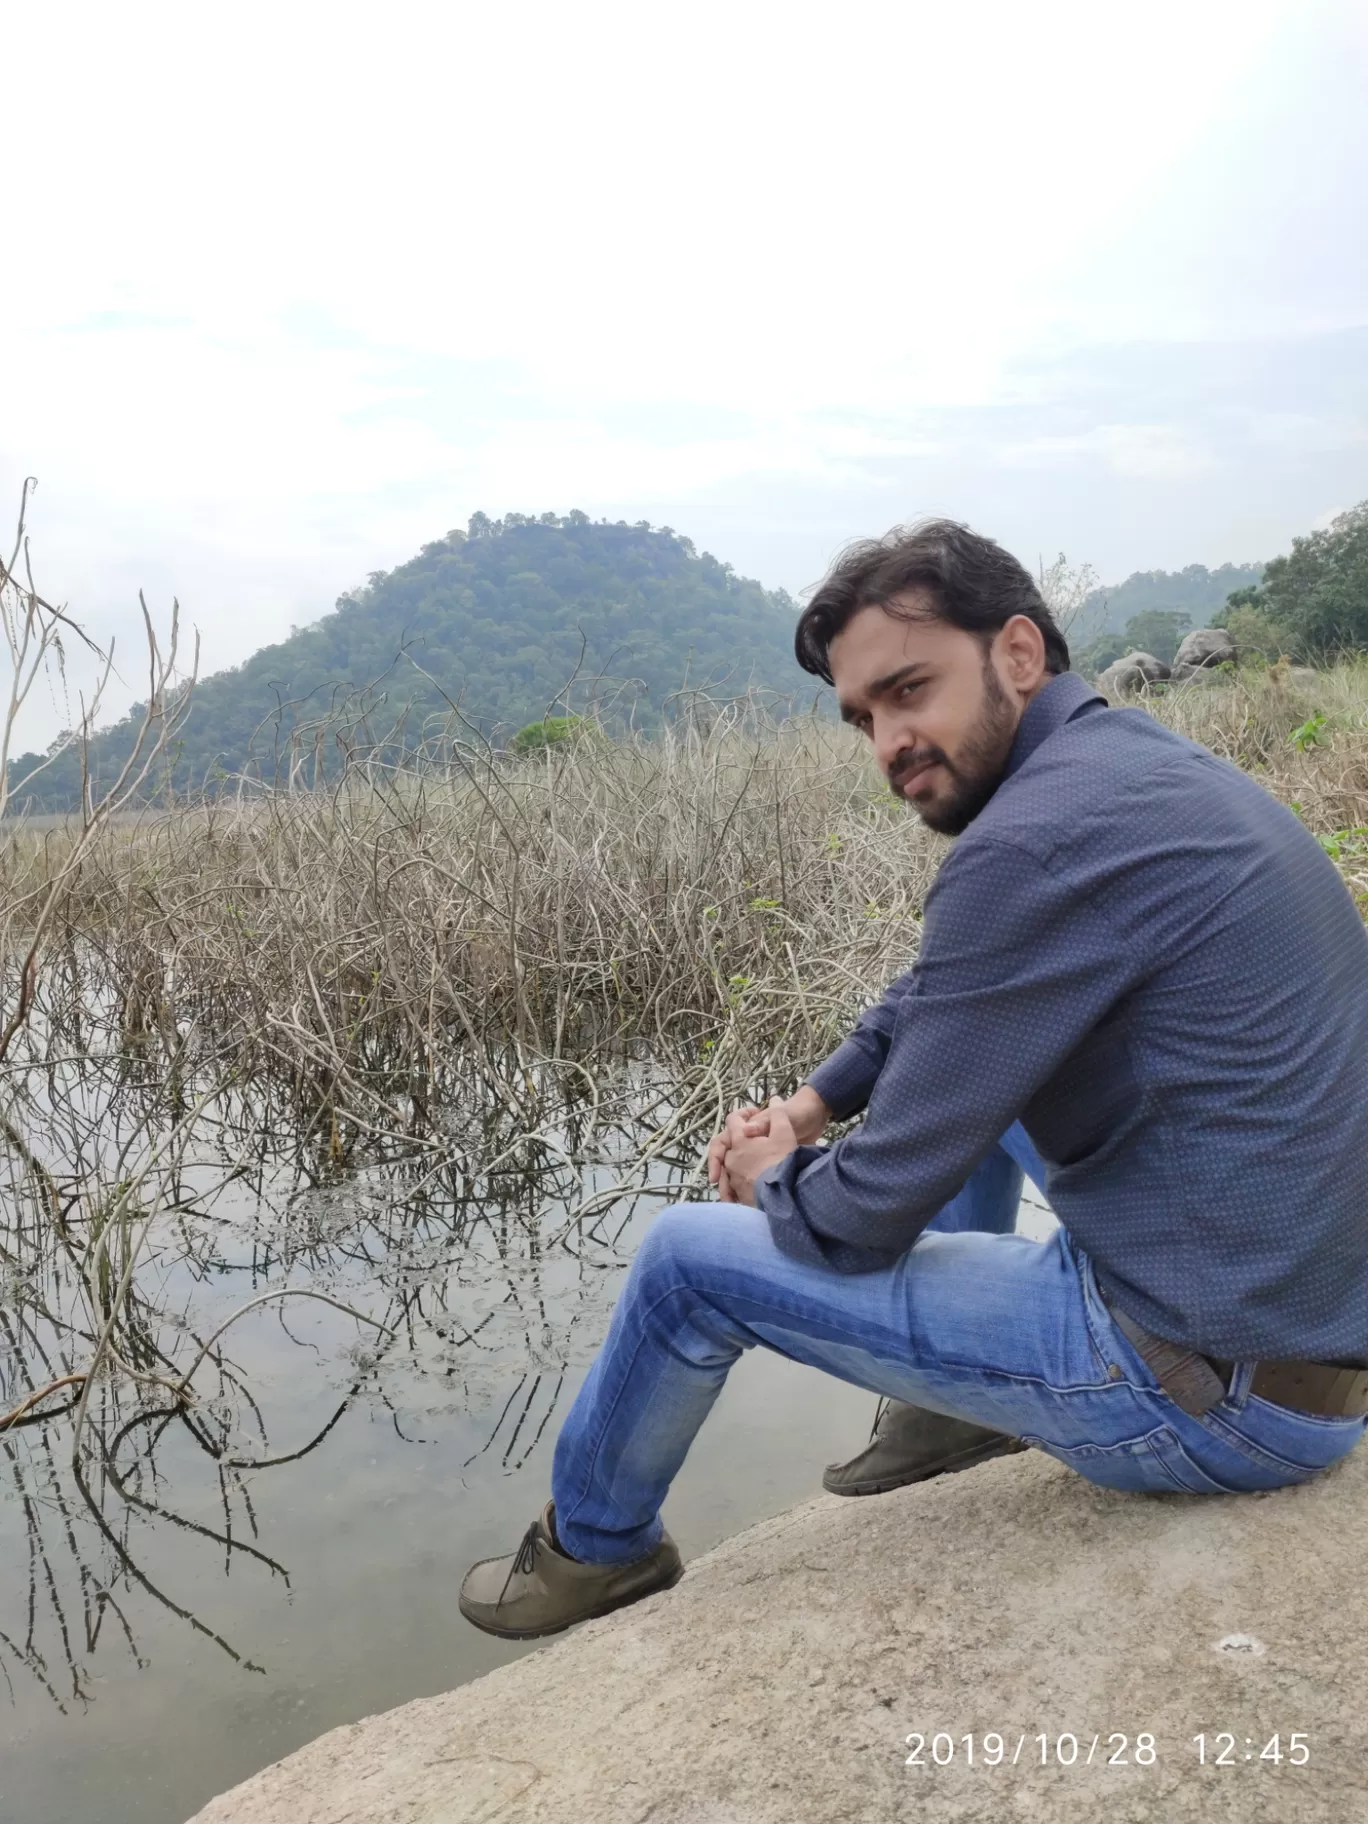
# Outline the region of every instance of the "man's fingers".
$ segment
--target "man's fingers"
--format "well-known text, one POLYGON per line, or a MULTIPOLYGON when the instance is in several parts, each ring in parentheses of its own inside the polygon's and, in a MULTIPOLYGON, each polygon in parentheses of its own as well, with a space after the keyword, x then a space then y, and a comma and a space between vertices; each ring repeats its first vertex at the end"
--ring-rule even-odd
POLYGON ((772 1138, 787 1145, 791 1149, 797 1145, 796 1135, 783 1098, 777 1096, 772 1098, 768 1112, 769 1118, 769 1133, 772 1138))
POLYGON ((727 1117, 724 1132, 725 1141, 729 1145, 737 1144, 747 1139, 747 1116, 741 1111, 735 1111, 727 1117))
POLYGON ((716 1184, 724 1168, 726 1155, 732 1142, 731 1137, 725 1133, 714 1137, 709 1146, 706 1157, 709 1182, 716 1184))
POLYGON ((742 1140, 766 1137, 770 1131, 770 1111, 751 1104, 728 1115, 724 1131, 713 1138, 707 1149, 706 1158, 708 1182, 719 1187, 719 1193, 724 1201, 736 1200, 725 1180, 725 1160, 728 1149, 742 1140))

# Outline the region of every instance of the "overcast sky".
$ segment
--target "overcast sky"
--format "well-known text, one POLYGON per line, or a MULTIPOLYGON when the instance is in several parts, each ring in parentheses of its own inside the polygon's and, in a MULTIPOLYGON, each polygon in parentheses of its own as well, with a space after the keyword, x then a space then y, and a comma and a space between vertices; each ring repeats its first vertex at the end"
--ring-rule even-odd
POLYGON ((932 510, 964 517, 1031 560, 1061 551, 1116 581, 1135 569, 1261 558, 1368 493, 1368 13, 1362 0, 1155 0, 1124 7, 1061 0, 622 3, 152 5, 11 8, 6 21, 6 269, 0 292, 0 506, 11 512, 26 472, 41 483, 30 518, 39 582, 102 637, 130 638, 138 587, 160 617, 174 592, 202 634, 205 671, 232 663, 330 608, 338 593, 482 511, 568 510, 670 524, 765 583, 803 590, 844 540, 932 510))

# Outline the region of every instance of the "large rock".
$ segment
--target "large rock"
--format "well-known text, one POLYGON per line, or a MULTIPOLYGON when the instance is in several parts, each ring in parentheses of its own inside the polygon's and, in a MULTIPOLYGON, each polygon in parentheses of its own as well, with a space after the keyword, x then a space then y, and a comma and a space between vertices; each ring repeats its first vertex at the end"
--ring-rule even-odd
POLYGON ((1133 694, 1151 684, 1168 679, 1170 668, 1153 655, 1143 651, 1131 651, 1104 669, 1099 675, 1097 681, 1099 687, 1115 695, 1133 694))
POLYGON ((1181 643, 1175 656, 1172 673, 1173 681, 1184 681, 1200 672, 1237 659, 1237 650, 1229 634, 1224 629, 1209 628, 1195 630, 1187 635, 1181 643))
MULTIPOLYGON (((695 1563, 676 1590, 584 1628, 465 1687, 334 1731, 207 1806, 195 1824, 862 1824, 1306 1824, 1368 1817, 1368 1579, 1368 1448, 1308 1485, 1267 1495, 1142 1497, 1101 1491, 1035 1451, 871 1501, 822 1497, 745 1533, 695 1563), (985 1766, 984 1734, 1001 1732, 1007 1765, 985 1766), (918 1766, 904 1766, 911 1732, 926 1738, 918 1766), (1229 1765, 1199 1765, 1198 1733, 1205 1733, 1208 1762, 1227 1752, 1229 1765), (1293 1731, 1310 1751, 1305 1765, 1291 1764, 1293 1731), (1260 1758, 1275 1735, 1282 1762, 1260 1758)), ((456 1629, 456 1564, 444 1592, 456 1629)))

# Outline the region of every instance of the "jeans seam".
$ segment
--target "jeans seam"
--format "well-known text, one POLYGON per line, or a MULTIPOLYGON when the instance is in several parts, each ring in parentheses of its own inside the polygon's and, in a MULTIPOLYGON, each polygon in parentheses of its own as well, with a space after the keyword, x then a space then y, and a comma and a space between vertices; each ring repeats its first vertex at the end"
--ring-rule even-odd
MULTIPOLYGON (((964 1361, 946 1356, 936 1357, 936 1368, 952 1370, 979 1380, 990 1377, 1020 1385, 1041 1388, 1049 1392, 1064 1395, 1100 1393, 1127 1389, 1143 1393, 1151 1392, 1128 1378, 1120 1379, 1107 1375, 1094 1382, 1071 1382, 1062 1386, 1039 1374, 1027 1374, 987 1365, 980 1361, 964 1361)), ((737 1295, 737 1302, 750 1304, 769 1317, 786 1319, 801 1324, 806 1322, 803 1313, 770 1302, 753 1292, 748 1291, 737 1295)), ((686 1284, 661 1294, 645 1314, 653 1315, 661 1303, 678 1292, 694 1292, 706 1301, 710 1295, 686 1284)), ((842 1334, 836 1340, 875 1354, 869 1337, 842 1334)))
MULTIPOLYGON (((623 1367, 618 1386, 602 1416, 574 1506, 558 1518, 570 1527, 588 1497, 605 1435, 628 1388, 632 1366, 645 1343, 644 1327, 666 1301, 683 1294, 695 1294, 706 1300, 709 1294, 687 1284, 678 1284, 660 1293, 639 1315, 639 1337, 623 1367)), ((1126 1378, 1059 1385, 1039 1375, 1029 1375, 941 1357, 937 1366, 981 1382, 986 1376, 1060 1396, 1086 1395, 1092 1397, 1104 1392, 1150 1392, 1126 1378)), ((751 1292, 742 1296, 764 1313, 792 1321, 802 1321, 802 1313, 760 1300, 751 1292)), ((854 1339, 857 1346, 868 1347, 868 1339, 854 1339)), ((739 1353, 753 1345, 740 1344, 739 1353)))
MULTIPOLYGON (((1187 1493, 1208 1494, 1212 1492, 1235 1494, 1246 1492, 1238 1487, 1234 1487, 1206 1467, 1188 1448, 1177 1426, 1170 1425, 1163 1428, 1176 1450, 1179 1458, 1189 1463, 1195 1473, 1211 1484, 1211 1488, 1193 1489, 1180 1482, 1179 1486, 1187 1493)), ((1155 1455, 1169 1474, 1177 1481, 1177 1477, 1161 1454, 1156 1451, 1155 1455)))
MULTIPOLYGON (((597 1435, 582 1478, 582 1485, 573 1507, 566 1513, 557 1512, 558 1526, 573 1524, 575 1515, 587 1498, 587 1490, 592 1483, 604 1436, 626 1390, 629 1378, 631 1363, 639 1352, 645 1338, 640 1338, 620 1376, 619 1385, 597 1428, 597 1435)), ((607 1352, 606 1338, 599 1359, 607 1352)), ((663 1294, 657 1304, 672 1294, 663 1294)), ((657 1307, 651 1305, 650 1313, 657 1307)))
POLYGON ((1107 1374, 1108 1384, 1115 1382, 1110 1370, 1119 1366, 1123 1369, 1124 1381, 1114 1383, 1131 1385, 1141 1392, 1163 1391, 1155 1381, 1155 1388, 1134 1381, 1124 1362, 1118 1362, 1116 1349, 1105 1347, 1098 1325, 1099 1312, 1105 1320, 1110 1337, 1121 1335, 1101 1294, 1090 1256, 1073 1242, 1066 1232, 1065 1240, 1079 1277, 1081 1301, 1087 1334, 1100 1366, 1107 1374))
POLYGON ((1196 1415, 1196 1421, 1219 1443, 1233 1449, 1262 1468, 1270 1469, 1278 1473, 1290 1472, 1303 1479, 1319 1474, 1329 1465, 1310 1466, 1282 1456, 1248 1440, 1221 1418, 1218 1407, 1205 1414, 1196 1415))
MULTIPOLYGON (((1164 1457, 1159 1453, 1151 1451, 1151 1455, 1161 1471, 1169 1480, 1175 1492, 1191 1495, 1212 1493, 1212 1490, 1195 1490, 1181 1482, 1164 1457)), ((1226 1493, 1234 1491, 1221 1490, 1226 1493)))
POLYGON ((585 1487, 580 1493, 574 1506, 564 1518, 567 1525, 572 1524, 574 1516, 587 1498, 587 1486, 591 1484, 602 1447, 603 1438, 628 1387, 631 1368, 646 1340, 644 1334, 645 1322, 670 1298, 696 1290, 686 1284, 679 1284, 661 1293, 643 1312, 638 1327, 641 1332, 621 1375, 619 1386, 602 1417, 585 1472, 585 1487))
POLYGON ((1122 1454, 1135 1455, 1159 1427, 1151 1426, 1149 1430, 1109 1443, 1086 1441, 1075 1445, 1047 1439, 1039 1433, 1020 1433, 1022 1441, 1037 1445, 1048 1453, 1061 1452, 1069 1457, 1096 1456, 1105 1458, 1122 1454))

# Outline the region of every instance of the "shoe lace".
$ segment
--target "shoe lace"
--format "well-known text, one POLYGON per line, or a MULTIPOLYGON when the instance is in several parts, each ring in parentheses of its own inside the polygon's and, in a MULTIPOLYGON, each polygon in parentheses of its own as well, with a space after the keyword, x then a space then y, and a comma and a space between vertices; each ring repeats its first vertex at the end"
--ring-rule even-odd
POLYGON ((534 1520, 526 1530, 515 1553, 495 1606, 501 1604, 515 1574, 530 1575, 534 1568, 539 1529, 539 1522, 534 1520))
POLYGON ((874 1421, 869 1435, 871 1444, 877 1436, 880 1424, 891 1403, 891 1399, 885 1396, 879 1396, 874 1421))

